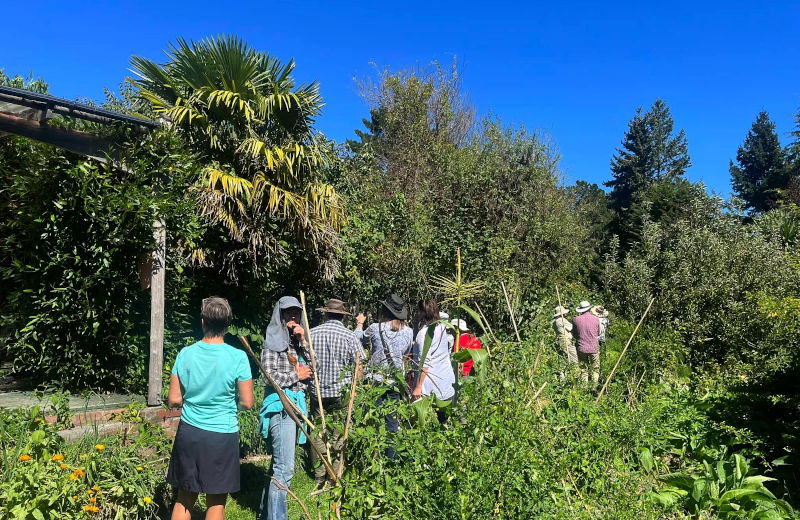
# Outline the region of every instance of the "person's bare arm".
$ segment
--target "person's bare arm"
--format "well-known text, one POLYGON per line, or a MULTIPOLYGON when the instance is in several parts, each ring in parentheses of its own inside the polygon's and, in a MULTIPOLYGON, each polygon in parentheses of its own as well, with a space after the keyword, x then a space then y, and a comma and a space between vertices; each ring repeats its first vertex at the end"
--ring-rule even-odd
POLYGON ((239 399, 239 409, 249 410, 254 406, 253 379, 242 381, 237 381, 237 387, 239 399))
POLYGON ((428 368, 423 368, 420 372, 418 381, 415 388, 412 393, 412 397, 415 400, 421 398, 422 394, 423 383, 426 377, 428 372, 428 368))
POLYGON ((168 404, 169 408, 178 408, 182 407, 183 399, 180 380, 176 374, 171 374, 170 380, 170 384, 168 396, 168 404))

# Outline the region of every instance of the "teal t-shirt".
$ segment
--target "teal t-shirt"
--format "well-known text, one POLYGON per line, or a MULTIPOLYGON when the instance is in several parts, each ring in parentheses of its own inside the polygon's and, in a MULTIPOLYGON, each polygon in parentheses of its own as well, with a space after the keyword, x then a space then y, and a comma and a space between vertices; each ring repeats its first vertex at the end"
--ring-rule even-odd
POLYGON ((237 382, 252 379, 249 363, 245 353, 227 344, 209 344, 199 340, 194 344, 183 348, 177 355, 172 371, 180 380, 183 391, 183 404, 181 420, 191 425, 204 430, 222 433, 234 433, 238 431, 237 407, 237 382))

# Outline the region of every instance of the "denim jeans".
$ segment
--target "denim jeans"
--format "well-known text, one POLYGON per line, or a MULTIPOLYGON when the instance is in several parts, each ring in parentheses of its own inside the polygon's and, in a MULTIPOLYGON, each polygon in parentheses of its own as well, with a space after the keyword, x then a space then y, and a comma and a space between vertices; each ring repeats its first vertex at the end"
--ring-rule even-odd
MULTIPOLYGON (((297 425, 284 410, 271 415, 269 422, 269 434, 272 450, 271 474, 286 488, 290 488, 292 478, 294 473, 295 453, 297 438, 297 425)), ((268 475, 262 495, 260 520, 288 520, 286 491, 280 490, 268 475)))
MULTIPOLYGON (((399 431, 399 422, 396 415, 390 412, 385 419, 385 423, 387 432, 392 433, 399 431)), ((382 403, 387 400, 400 401, 401 397, 398 391, 394 390, 387 390, 382 396, 378 398, 376 404, 380 407, 382 403)), ((385 454, 388 458, 393 459, 397 457, 394 449, 392 446, 388 446, 385 451, 385 454)))

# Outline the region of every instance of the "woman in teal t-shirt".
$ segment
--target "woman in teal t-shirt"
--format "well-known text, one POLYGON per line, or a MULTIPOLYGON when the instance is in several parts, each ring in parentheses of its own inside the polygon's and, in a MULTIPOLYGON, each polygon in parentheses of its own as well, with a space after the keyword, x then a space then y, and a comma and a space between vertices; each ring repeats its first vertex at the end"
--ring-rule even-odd
POLYGON ((171 520, 190 520, 192 508, 199 493, 206 493, 207 512, 206 519, 223 519, 227 494, 239 491, 240 483, 237 405, 243 409, 250 409, 254 402, 252 377, 248 360, 244 352, 224 343, 224 335, 232 319, 231 308, 226 300, 216 297, 204 299, 201 310, 201 320, 204 336, 202 340, 182 349, 175 360, 171 376, 168 403, 171 408, 182 407, 181 417, 174 443, 166 481, 179 490, 171 520))

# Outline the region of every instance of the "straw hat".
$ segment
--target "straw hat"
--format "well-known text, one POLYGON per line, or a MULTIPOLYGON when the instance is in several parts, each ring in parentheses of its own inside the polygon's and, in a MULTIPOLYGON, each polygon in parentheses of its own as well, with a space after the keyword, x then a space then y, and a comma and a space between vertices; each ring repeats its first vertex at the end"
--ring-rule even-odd
POLYGON ((569 309, 566 308, 562 306, 556 306, 554 309, 554 314, 553 318, 555 318, 566 315, 569 313, 569 309))
POLYGON ((590 311, 595 316, 603 318, 608 317, 609 313, 604 307, 600 305, 596 305, 591 308, 590 311))
POLYGON ((579 306, 576 308, 576 312, 581 313, 583 313, 587 311, 591 308, 591 304, 587 301, 586 302, 585 300, 580 302, 579 306))

